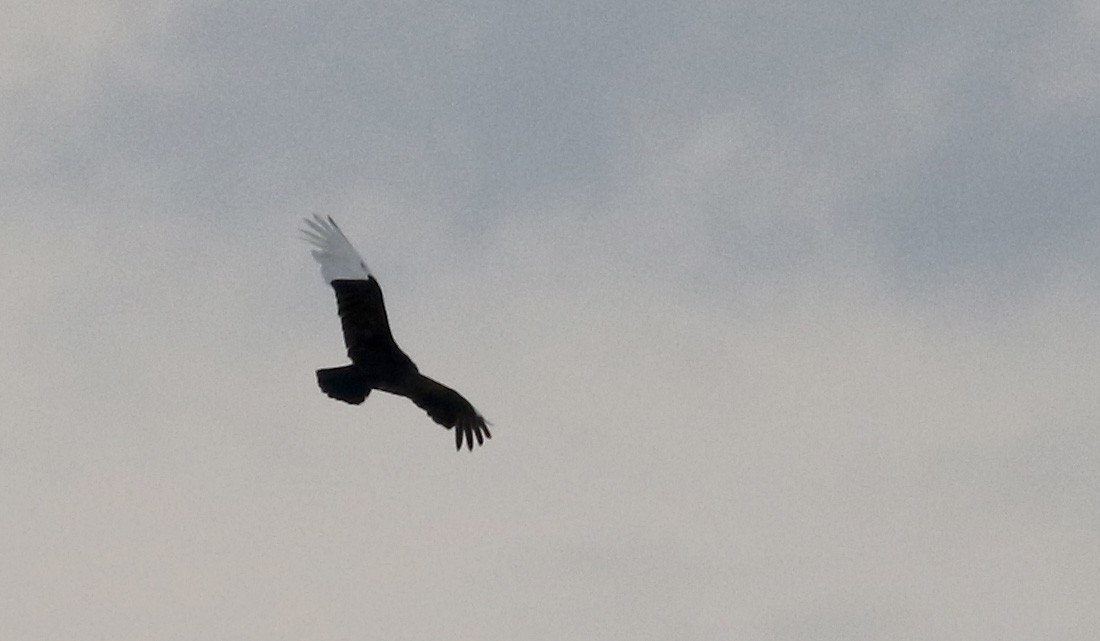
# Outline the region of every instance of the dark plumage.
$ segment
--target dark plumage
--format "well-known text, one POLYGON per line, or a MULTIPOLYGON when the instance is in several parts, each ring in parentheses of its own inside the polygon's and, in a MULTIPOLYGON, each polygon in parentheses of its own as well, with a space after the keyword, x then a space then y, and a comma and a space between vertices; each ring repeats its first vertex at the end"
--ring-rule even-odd
POLYGON ((464 440, 471 451, 475 437, 479 445, 491 436, 485 420, 466 399, 454 390, 420 373, 416 365, 397 345, 390 330, 380 286, 363 260, 333 220, 315 215, 313 219, 305 219, 304 238, 316 247, 311 253, 321 266, 322 275, 334 289, 345 342, 352 365, 317 370, 318 385, 328 396, 352 404, 362 403, 374 388, 407 397, 443 427, 455 430, 456 448, 461 449, 464 440))

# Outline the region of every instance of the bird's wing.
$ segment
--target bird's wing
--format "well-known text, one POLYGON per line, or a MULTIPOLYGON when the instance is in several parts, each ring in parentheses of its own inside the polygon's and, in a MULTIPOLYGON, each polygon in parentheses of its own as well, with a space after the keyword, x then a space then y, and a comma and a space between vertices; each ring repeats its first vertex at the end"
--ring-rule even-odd
POLYGON ((371 274, 365 262, 331 217, 324 218, 315 214, 313 219, 304 219, 306 226, 301 229, 303 239, 315 247, 311 253, 320 265, 323 278, 330 283, 337 280, 367 280, 371 274))
POLYGON ((475 436, 480 446, 486 438, 492 438, 486 421, 464 397, 454 390, 426 376, 417 375, 403 393, 419 407, 427 412, 434 421, 446 428, 455 430, 456 444, 457 449, 461 449, 464 438, 469 450, 472 450, 475 436))
POLYGON ((336 296, 339 315, 348 355, 352 362, 360 365, 382 368, 379 373, 389 373, 401 361, 407 360, 394 341, 388 322, 381 290, 376 280, 371 276, 368 280, 337 280, 332 283, 336 296))
POLYGON ((313 219, 304 219, 309 228, 302 228, 303 238, 316 247, 311 253, 321 266, 322 275, 332 286, 336 295, 338 310, 348 354, 353 362, 377 364, 381 356, 391 356, 383 361, 388 365, 400 352, 393 340, 380 286, 367 267, 365 262, 331 218, 323 218, 315 215, 313 219))

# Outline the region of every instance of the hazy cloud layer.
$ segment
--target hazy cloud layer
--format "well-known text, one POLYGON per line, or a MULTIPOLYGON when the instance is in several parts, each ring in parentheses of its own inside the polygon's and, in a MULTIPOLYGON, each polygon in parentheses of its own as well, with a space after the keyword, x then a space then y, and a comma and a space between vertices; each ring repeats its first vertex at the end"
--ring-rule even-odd
POLYGON ((15 6, 0 47, 0 386, 0 540, 0 636, 19 639, 582 638, 1088 639, 1097 627, 1100 331, 1100 162, 1100 13, 1087 2, 856 5, 716 3, 531 7, 492 2, 274 6, 262 3, 82 3, 15 6), (314 212, 336 216, 382 280, 396 337, 426 372, 458 387, 494 422, 494 439, 477 453, 454 455, 451 440, 408 401, 378 394, 358 409, 335 404, 315 389, 312 370, 344 361, 334 302, 295 231, 299 217, 314 212))

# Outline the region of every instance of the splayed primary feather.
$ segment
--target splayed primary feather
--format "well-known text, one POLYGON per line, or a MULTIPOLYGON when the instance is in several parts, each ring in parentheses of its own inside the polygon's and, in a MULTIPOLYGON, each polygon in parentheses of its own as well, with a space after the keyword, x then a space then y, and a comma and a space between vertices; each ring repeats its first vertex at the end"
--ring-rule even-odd
POLYGON ((302 237, 316 248, 310 252, 320 265, 323 278, 330 283, 336 280, 366 280, 371 274, 365 262, 330 216, 325 218, 315 214, 313 219, 303 219, 310 229, 301 229, 302 237))

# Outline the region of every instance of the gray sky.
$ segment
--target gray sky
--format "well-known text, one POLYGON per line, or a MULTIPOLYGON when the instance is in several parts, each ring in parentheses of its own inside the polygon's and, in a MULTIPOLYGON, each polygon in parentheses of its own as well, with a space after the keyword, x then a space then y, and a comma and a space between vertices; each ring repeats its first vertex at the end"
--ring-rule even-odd
POLYGON ((553 3, 552 7, 473 0, 453 3, 36 2, 13 1, 0 28, 0 535, 0 637, 7 639, 762 639, 1091 639, 1100 625, 1100 181, 1100 12, 1094 2, 553 3), (460 389, 495 424, 491 443, 470 455, 407 400, 377 394, 360 408, 335 403, 316 390, 312 370, 345 362, 333 297, 294 230, 312 211, 336 217, 382 281, 396 338, 426 372, 460 389))

